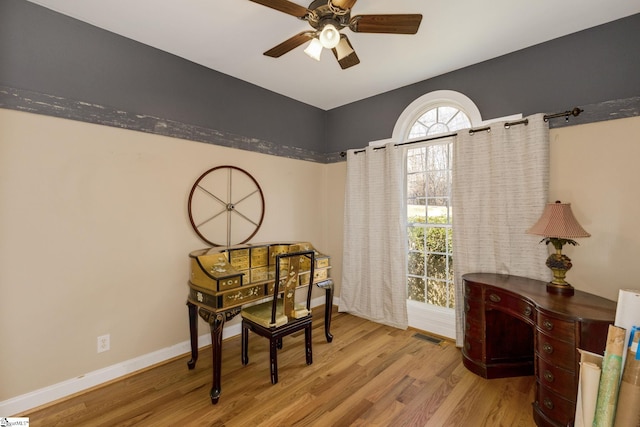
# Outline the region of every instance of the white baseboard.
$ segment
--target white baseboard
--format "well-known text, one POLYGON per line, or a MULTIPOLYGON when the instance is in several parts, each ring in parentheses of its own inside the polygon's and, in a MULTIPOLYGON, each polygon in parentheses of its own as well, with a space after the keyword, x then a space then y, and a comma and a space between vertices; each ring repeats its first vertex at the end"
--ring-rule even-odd
POLYGON ((407 300, 407 308, 409 319, 409 326, 444 337, 455 339, 455 314, 454 310, 434 306, 426 307, 425 304, 407 300))
MULTIPOLYGON (((0 402, 0 416, 7 417, 22 413, 28 410, 66 397, 140 370, 163 362, 190 352, 190 341, 188 340, 172 346, 92 372, 0 402)), ((241 334, 241 326, 239 322, 224 328, 223 333, 223 339, 241 334)), ((198 343, 200 348, 211 344, 211 338, 209 333, 199 336, 198 343)), ((312 299, 312 308, 325 304, 325 296, 312 299)))

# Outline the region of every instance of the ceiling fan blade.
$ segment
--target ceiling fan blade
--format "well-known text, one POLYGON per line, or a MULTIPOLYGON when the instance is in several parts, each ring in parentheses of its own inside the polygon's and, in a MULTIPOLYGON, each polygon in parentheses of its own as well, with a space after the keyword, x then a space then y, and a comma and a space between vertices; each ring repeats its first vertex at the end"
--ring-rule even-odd
POLYGON ((357 0, 331 0, 331 3, 335 6, 340 8, 341 9, 346 10, 350 10, 355 4, 357 0))
POLYGON ((309 13, 308 9, 295 3, 291 2, 287 0, 249 0, 251 1, 279 11, 299 18, 303 18, 309 13))
POLYGON ((353 32, 370 33, 382 33, 405 34, 414 34, 418 31, 422 18, 422 14, 386 14, 384 15, 359 15, 352 18, 349 23, 349 27, 353 32))
POLYGON ((272 57, 277 58, 281 56, 306 42, 312 39, 315 35, 315 31, 306 31, 298 34, 288 39, 276 46, 265 52, 264 51, 264 55, 272 57))
POLYGON ((342 69, 346 69, 360 63, 360 61, 346 35, 342 34, 340 43, 336 47, 332 49, 332 51, 342 69))

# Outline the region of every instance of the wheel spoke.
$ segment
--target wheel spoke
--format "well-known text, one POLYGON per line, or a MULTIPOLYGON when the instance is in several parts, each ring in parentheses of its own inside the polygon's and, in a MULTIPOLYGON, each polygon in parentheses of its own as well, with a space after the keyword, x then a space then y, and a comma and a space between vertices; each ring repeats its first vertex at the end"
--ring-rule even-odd
POLYGON ((217 213, 207 219, 196 225, 197 228, 199 228, 203 225, 219 216, 225 212, 226 212, 226 208, 217 213))
POLYGON ((253 195, 260 192, 259 191, 257 188, 256 190, 255 190, 244 197, 240 199, 236 202, 233 204, 236 205, 247 199, 253 195))
POLYGON ((199 185, 197 187, 213 198, 220 203, 226 206, 227 203, 209 191, 203 187, 199 185))
POLYGON ((256 226, 258 226, 258 223, 249 218, 237 210, 233 210, 232 212, 233 212, 245 219, 247 221, 256 226))

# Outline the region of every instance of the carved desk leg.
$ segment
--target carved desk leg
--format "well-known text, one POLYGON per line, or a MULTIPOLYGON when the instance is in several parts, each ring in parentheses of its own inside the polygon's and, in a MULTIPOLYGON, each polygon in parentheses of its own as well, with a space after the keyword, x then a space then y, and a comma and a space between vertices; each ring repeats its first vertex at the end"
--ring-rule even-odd
POLYGON ((212 404, 216 404, 220 398, 221 390, 222 341, 224 322, 225 324, 225 315, 222 313, 214 313, 200 307, 199 313, 202 318, 209 323, 210 327, 212 347, 212 368, 213 373, 212 378, 212 387, 210 391, 210 396, 212 404))
POLYGON ((333 299, 333 281, 331 279, 316 283, 319 288, 325 289, 325 335, 328 342, 332 342, 333 336, 330 332, 331 319, 333 299))
POLYGON ((190 341, 191 349, 191 360, 188 361, 188 367, 190 370, 195 368, 196 363, 198 358, 198 337, 197 314, 197 306, 192 303, 187 301, 189 316, 190 341))

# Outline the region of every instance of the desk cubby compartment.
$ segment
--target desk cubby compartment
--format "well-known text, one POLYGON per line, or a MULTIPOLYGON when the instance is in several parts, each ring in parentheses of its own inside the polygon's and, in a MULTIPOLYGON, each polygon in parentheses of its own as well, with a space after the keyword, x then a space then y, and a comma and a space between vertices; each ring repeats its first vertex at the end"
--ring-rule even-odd
POLYGON ((575 413, 575 403, 562 397, 540 383, 539 379, 537 385, 536 400, 534 406, 534 418, 536 418, 535 412, 541 412, 546 419, 553 420, 553 425, 562 426, 566 426, 573 422, 573 417, 575 413))
POLYGON ((535 324, 535 313, 534 306, 525 301, 522 297, 515 296, 507 292, 503 292, 494 288, 487 288, 485 298, 485 303, 490 307, 494 307, 506 311, 530 324, 535 324))

